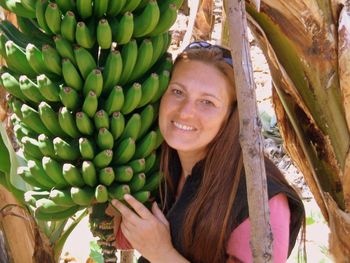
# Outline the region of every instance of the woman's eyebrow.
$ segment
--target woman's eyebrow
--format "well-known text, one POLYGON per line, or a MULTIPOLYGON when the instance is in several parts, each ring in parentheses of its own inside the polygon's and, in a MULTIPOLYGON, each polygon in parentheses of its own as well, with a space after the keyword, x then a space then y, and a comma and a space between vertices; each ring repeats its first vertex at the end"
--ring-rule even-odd
MULTIPOLYGON (((210 97, 215 99, 216 100, 221 102, 223 100, 221 99, 215 95, 211 93, 204 92, 199 95, 203 96, 210 97)), ((185 85, 181 83, 174 81, 176 82, 171 82, 169 85, 169 86, 174 85, 180 86, 183 90, 184 88, 184 91, 189 92, 185 85)))

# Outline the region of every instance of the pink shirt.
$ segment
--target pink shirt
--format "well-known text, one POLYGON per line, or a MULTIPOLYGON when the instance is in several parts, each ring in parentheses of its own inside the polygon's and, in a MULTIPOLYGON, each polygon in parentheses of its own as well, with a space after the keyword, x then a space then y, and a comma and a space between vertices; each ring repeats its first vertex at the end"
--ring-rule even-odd
MULTIPOLYGON (((270 199, 268 203, 270 211, 270 222, 273 235, 273 263, 281 263, 286 262, 288 254, 289 238, 290 211, 289 209, 287 197, 283 194, 278 194, 270 199)), ((249 218, 247 218, 232 232, 228 242, 227 251, 228 255, 234 256, 242 262, 247 263, 253 262, 252 254, 249 242, 250 240, 251 227, 249 218)), ((237 263, 238 260, 229 259, 226 263, 237 263)))

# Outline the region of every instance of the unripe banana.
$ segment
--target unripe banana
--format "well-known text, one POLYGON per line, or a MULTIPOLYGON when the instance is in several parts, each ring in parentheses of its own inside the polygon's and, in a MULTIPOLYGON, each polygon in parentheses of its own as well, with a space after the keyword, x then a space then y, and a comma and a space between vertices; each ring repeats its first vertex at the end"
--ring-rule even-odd
POLYGON ((130 12, 125 12, 121 19, 117 23, 112 33, 113 33, 113 40, 117 42, 119 46, 120 45, 124 45, 130 41, 133 34, 134 28, 134 23, 133 14, 130 12))
POLYGON ((66 135, 59 124, 58 117, 57 113, 52 109, 50 105, 45 102, 41 102, 38 107, 38 110, 40 118, 45 127, 53 134, 64 137, 66 135))
POLYGON ((138 109, 140 107, 142 107, 149 103, 154 97, 156 95, 159 88, 159 78, 157 74, 156 73, 152 73, 142 84, 141 86, 142 92, 142 97, 138 105, 138 109))
POLYGON ((114 139, 112 134, 108 129, 104 128, 100 128, 98 132, 97 139, 97 144, 100 149, 112 149, 114 144, 114 139))
POLYGON ((87 95, 85 99, 84 100, 82 108, 83 112, 89 117, 92 118, 95 114, 97 110, 98 104, 98 99, 95 93, 96 92, 90 91, 87 95))
POLYGON ((82 89, 83 87, 83 80, 79 74, 77 70, 73 64, 68 58, 64 58, 63 60, 62 58, 62 72, 63 78, 66 83, 67 86, 69 86, 78 91, 82 89))
MULTIPOLYGON (((54 149, 52 140, 47 136, 44 134, 40 134, 38 137, 38 145, 40 152, 41 150, 42 155, 47 156, 54 158, 56 158, 55 152, 54 149)), ((49 177, 51 176, 49 175, 48 175, 49 177)))
POLYGON ((23 101, 27 101, 28 100, 27 98, 22 92, 20 88, 18 80, 12 75, 10 73, 6 72, 5 72, 1 74, 1 79, 2 87, 4 87, 7 92, 20 99, 23 101))
POLYGON ((146 166, 146 162, 144 158, 140 158, 142 159, 137 159, 132 161, 127 164, 129 166, 133 169, 134 174, 140 173, 144 171, 146 166))
POLYGON ((142 76, 145 72, 149 70, 151 65, 153 54, 153 48, 152 43, 150 39, 144 39, 138 49, 138 53, 136 63, 133 69, 133 71, 130 77, 129 81, 133 81, 137 79, 142 76))
POLYGON ((135 140, 139 137, 138 136, 141 126, 141 119, 140 114, 136 113, 134 113, 128 120, 126 123, 124 130, 120 138, 120 140, 122 140, 129 137, 135 140))
POLYGON ((115 174, 113 168, 109 167, 108 167, 101 169, 99 172, 98 178, 100 183, 106 186, 108 186, 112 184, 115 178, 115 174))
POLYGON ((14 125, 13 130, 16 138, 20 143, 22 139, 22 138, 26 136, 33 138, 36 134, 36 133, 29 129, 30 128, 25 127, 23 123, 21 124, 18 123, 14 125))
POLYGON ((36 179, 34 175, 30 172, 28 167, 18 167, 17 170, 17 175, 21 177, 26 183, 34 187, 37 187, 41 189, 50 189, 50 187, 48 187, 39 183, 36 179))
POLYGON ((41 50, 40 50, 34 45, 30 43, 26 46, 26 58, 29 64, 32 68, 37 74, 46 73, 48 72, 48 70, 44 62, 41 50))
POLYGON ((77 159, 80 156, 79 151, 75 145, 71 142, 72 143, 69 143, 58 137, 55 137, 53 141, 54 149, 57 156, 63 160, 69 161, 73 161, 77 159))
POLYGON ((94 0, 94 5, 93 3, 94 11, 94 17, 100 18, 101 17, 106 13, 108 6, 108 0, 94 0))
POLYGON ((73 165, 69 163, 64 163, 63 166, 62 173, 65 180, 72 186, 81 187, 85 185, 85 183, 80 172, 79 173, 79 169, 73 165))
POLYGON ((22 0, 21 3, 25 9, 27 9, 34 13, 35 13, 35 7, 36 1, 32 0, 22 0))
POLYGON ((45 17, 46 23, 52 33, 53 32, 54 34, 58 34, 60 33, 61 21, 61 12, 59 8, 56 3, 49 3, 45 11, 45 17))
POLYGON ((61 64, 61 58, 56 50, 49 45, 44 45, 42 48, 42 53, 45 64, 50 71, 58 75, 61 75, 62 71, 61 64))
POLYGON ((134 158, 144 158, 148 156, 155 148, 156 143, 157 135, 155 131, 151 131, 139 142, 137 143, 134 158))
POLYGON ((36 201, 36 210, 41 211, 47 213, 56 213, 61 212, 67 209, 67 207, 64 207, 60 206, 54 202, 53 201, 53 200, 46 198, 41 198, 36 201))
POLYGON ((108 188, 108 192, 111 199, 124 200, 124 195, 130 193, 130 188, 128 185, 122 184, 113 184, 109 187, 108 188))
POLYGON ((70 10, 75 10, 75 1, 71 0, 56 0, 56 2, 60 10, 64 13, 65 13, 70 10))
POLYGON ((150 196, 150 192, 148 191, 140 191, 136 193, 133 193, 133 197, 137 200, 142 203, 144 203, 148 200, 150 196))
POLYGON ((94 58, 89 51, 82 47, 78 46, 77 45, 74 49, 75 58, 80 72, 84 79, 86 79, 89 74, 93 69, 97 68, 97 66, 96 62, 94 58))
POLYGON ((88 49, 92 48, 95 43, 96 39, 92 32, 91 32, 84 22, 81 21, 77 23, 76 33, 75 38, 77 43, 81 46, 88 49))
POLYGON ((19 85, 22 92, 27 98, 29 100, 35 103, 39 103, 44 100, 44 98, 39 91, 38 86, 25 75, 21 75, 19 79, 19 85))
POLYGON ((162 34, 161 34, 151 37, 150 39, 152 43, 153 51, 151 62, 151 66, 155 64, 161 56, 164 48, 165 43, 166 45, 165 40, 163 34, 167 34, 167 32, 162 34))
POLYGON ((105 66, 103 70, 103 93, 106 94, 110 93, 112 89, 118 82, 121 76, 122 71, 123 67, 123 63, 121 55, 119 51, 117 50, 112 50, 109 54, 106 61, 105 66))
POLYGON ((76 18, 74 13, 71 11, 67 11, 65 15, 62 20, 61 25, 61 34, 64 38, 73 43, 74 41, 75 43, 75 32, 77 24, 76 18))
MULTIPOLYGON (((98 203, 104 203, 108 201, 108 190, 106 186, 101 184, 100 184, 96 186, 95 191, 95 198, 98 203)), ((118 1, 113 1, 116 2, 118 1)))
POLYGON ((184 1, 185 0, 164 0, 166 1, 162 1, 162 3, 160 7, 162 12, 166 10, 165 9, 169 7, 170 4, 174 4, 176 7, 176 9, 180 9, 180 8, 182 5, 184 1))
POLYGON ((107 113, 103 110, 98 110, 94 116, 94 122, 96 129, 104 128, 109 129, 109 117, 107 113))
POLYGON ((98 24, 97 29, 97 41, 101 49, 108 49, 111 47, 112 41, 112 31, 107 19, 101 19, 98 24))
POLYGON ((95 147, 94 145, 89 139, 85 138, 80 138, 79 141, 79 147, 80 153, 83 158, 88 160, 92 160, 95 156, 95 147))
POLYGON ((50 189, 55 186, 55 182, 51 180, 45 172, 42 166, 41 161, 28 160, 27 165, 31 174, 34 176, 35 180, 45 187, 44 189, 50 189))
POLYGON ((39 144, 37 140, 26 136, 24 136, 21 140, 21 145, 22 143, 23 150, 26 155, 30 155, 34 159, 41 159, 43 155, 39 147, 39 144))
POLYGON ((139 83, 135 83, 126 91, 124 103, 122 108, 121 111, 123 114, 127 114, 132 112, 138 105, 140 101, 142 96, 142 91, 141 86, 139 83))
POLYGON ((56 49, 61 57, 70 59, 73 64, 76 64, 75 58, 72 45, 71 43, 60 35, 55 35, 53 38, 55 43, 56 49))
POLYGON ((23 6, 21 2, 13 1, 2 1, 1 4, 2 7, 19 16, 21 16, 27 18, 34 18, 35 16, 35 12, 32 10, 30 10, 23 6))
POLYGON ((32 68, 27 60, 26 56, 25 51, 11 40, 8 40, 5 44, 6 59, 7 65, 10 69, 20 74, 26 74, 31 77, 36 75, 35 71, 32 68))
MULTIPOLYGON (((53 213, 47 213, 43 211, 40 209, 36 209, 34 215, 35 213, 35 218, 39 220, 50 221, 55 221, 64 220, 72 216, 81 209, 80 206, 76 205, 76 206, 69 207, 65 207, 66 209, 59 212, 53 213)), ((57 205, 55 206, 59 207, 61 206, 57 205)))
POLYGON ((22 116, 22 120, 26 125, 39 134, 43 133, 49 135, 51 135, 51 133, 44 125, 40 118, 40 116, 38 112, 29 106, 25 104, 23 104, 21 108, 22 116))
POLYGON ((52 34, 52 33, 48 26, 46 22, 45 16, 45 12, 47 7, 49 3, 47 0, 37 0, 36 3, 36 16, 37 22, 39 26, 42 30, 48 34, 52 34))
POLYGON ((131 160, 135 152, 135 140, 131 139, 133 138, 128 138, 123 140, 117 145, 114 156, 113 161, 114 164, 124 164, 131 160))
POLYGON ((137 192, 141 190, 145 184, 146 180, 146 177, 144 173, 137 173, 139 174, 135 174, 129 184, 130 189, 132 193, 133 193, 137 192))
POLYGON ((82 187, 84 188, 76 187, 72 187, 70 193, 71 191, 71 195, 73 202, 81 206, 89 206, 92 202, 94 198, 94 192, 92 188, 88 187, 82 187))
POLYGON ((155 109, 153 105, 151 103, 144 108, 140 114, 141 120, 141 125, 137 139, 143 137, 149 129, 153 123, 153 121, 157 112, 155 112, 155 109))
POLYGON ((90 186, 93 187, 97 184, 97 177, 96 170, 94 164, 90 161, 84 161, 82 164, 82 176, 85 183, 85 184, 90 186))
POLYGON ((126 2, 121 12, 124 13, 128 11, 131 12, 135 10, 139 5, 141 1, 142 0, 130 0, 126 2))
POLYGON ((44 170, 51 180, 55 182, 57 187, 60 188, 64 188, 69 186, 68 182, 64 179, 62 171, 62 165, 58 162, 51 158, 47 156, 46 156, 42 158, 42 165, 44 170))
POLYGON ((112 90, 108 96, 107 100, 103 103, 103 108, 107 113, 109 115, 113 113, 113 112, 117 112, 121 110, 123 105, 124 105, 124 99, 125 101, 123 90, 121 86, 114 86, 112 89, 112 90))
POLYGON ((93 123, 87 115, 83 112, 80 112, 76 113, 76 124, 78 129, 81 134, 86 135, 92 135, 94 131, 94 128, 93 123))
POLYGON ((175 22, 177 18, 177 9, 175 4, 169 4, 166 9, 162 12, 160 13, 160 17, 157 25, 149 35, 152 36, 160 35, 161 34, 169 30, 170 28, 175 22))
POLYGON ((23 103, 22 101, 14 97, 10 96, 7 102, 8 102, 8 105, 12 111, 12 112, 16 114, 19 119, 23 118, 22 117, 21 106, 22 108, 23 103))
POLYGON ((98 97, 101 95, 103 87, 103 79, 101 71, 98 69, 93 69, 88 75, 85 81, 83 89, 84 96, 88 96, 86 95, 91 91, 93 91, 96 95, 98 97))
POLYGON ((117 1, 110 0, 108 3, 107 14, 108 16, 113 17, 117 16, 121 11, 125 4, 127 0, 123 0, 117 1))
POLYGON ((123 46, 121 53, 123 63, 123 67, 120 79, 119 81, 120 85, 123 85, 128 82, 129 79, 133 71, 138 55, 138 48, 137 43, 135 39, 131 39, 127 44, 123 46))
POLYGON ((115 168, 115 181, 118 182, 128 182, 132 179, 133 175, 133 171, 131 167, 129 166, 117 166, 119 167, 115 168))
POLYGON ((57 102, 60 100, 59 95, 59 89, 58 85, 52 82, 45 74, 40 74, 42 75, 37 76, 37 83, 38 89, 42 96, 48 101, 53 102, 57 102))
POLYGON ((159 127, 157 127, 155 131, 156 133, 156 142, 154 148, 154 149, 158 149, 158 148, 163 142, 163 137, 162 135, 159 127))
POLYGON ((169 53, 165 53, 165 55, 160 59, 157 67, 160 72, 165 71, 163 70, 171 71, 173 66, 173 64, 172 55, 169 53))
POLYGON ((111 162, 113 158, 113 151, 109 149, 105 150, 104 150, 97 154, 93 160, 94 165, 98 168, 103 168, 108 166, 111 162))
POLYGON ((153 103, 159 100, 166 90, 168 86, 170 79, 170 72, 167 70, 163 70, 159 76, 159 87, 156 93, 151 101, 151 103, 153 103))
POLYGON ((117 140, 121 135, 124 129, 125 125, 125 119, 123 115, 119 112, 114 112, 111 117, 110 124, 110 130, 114 138, 114 140, 117 140))
MULTIPOLYGON (((33 190, 29 190, 24 193, 24 200, 25 202, 31 204, 29 205, 35 206, 37 200, 44 198, 48 198, 50 193, 49 191, 42 191, 44 190, 37 191, 33 190)), ((23 168, 22 166, 21 168, 23 168)), ((25 168, 27 168, 26 166, 25 168)))
POLYGON ((83 19, 85 19, 92 16, 93 10, 92 4, 92 0, 76 0, 76 5, 79 16, 83 19))
POLYGON ((160 15, 160 11, 156 0, 150 0, 142 12, 139 16, 135 16, 134 21, 134 29, 133 36, 136 37, 142 37, 152 32, 157 25, 159 20, 160 15))
POLYGON ((56 204, 60 206, 63 206, 70 207, 75 205, 71 197, 70 190, 71 189, 67 190, 52 189, 50 192, 49 197, 49 199, 53 201, 56 204))
POLYGON ((59 92, 59 97, 63 105, 68 109, 72 111, 76 111, 81 105, 80 106, 81 99, 78 93, 75 89, 73 89, 70 87, 62 87, 59 92))
POLYGON ((72 114, 66 107, 63 107, 59 109, 58 119, 60 126, 64 132, 73 138, 77 138, 80 137, 80 134, 78 129, 77 128, 76 124, 75 119, 72 114))

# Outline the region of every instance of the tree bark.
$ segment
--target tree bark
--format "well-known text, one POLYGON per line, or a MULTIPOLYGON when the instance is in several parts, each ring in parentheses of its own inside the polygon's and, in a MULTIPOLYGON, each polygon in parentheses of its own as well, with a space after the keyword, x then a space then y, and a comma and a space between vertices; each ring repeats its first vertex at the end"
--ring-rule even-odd
POLYGON ((246 174, 247 188, 249 211, 249 217, 252 225, 251 242, 254 262, 272 262, 272 236, 271 227, 269 221, 269 213, 267 189, 266 176, 263 151, 263 145, 261 133, 261 124, 258 117, 257 110, 255 90, 255 86, 250 58, 249 44, 247 30, 247 24, 245 10, 245 2, 238 0, 230 0, 226 2, 228 23, 230 39, 230 43, 234 65, 236 89, 240 122, 240 143, 242 148, 244 165, 246 174))

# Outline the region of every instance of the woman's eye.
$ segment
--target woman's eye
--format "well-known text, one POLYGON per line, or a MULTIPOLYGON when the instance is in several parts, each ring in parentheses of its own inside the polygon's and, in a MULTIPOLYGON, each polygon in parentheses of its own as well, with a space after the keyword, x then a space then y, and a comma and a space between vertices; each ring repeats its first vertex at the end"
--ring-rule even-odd
POLYGON ((172 93, 176 95, 182 95, 183 94, 181 90, 177 89, 172 89, 172 93))
POLYGON ((214 103, 212 101, 208 100, 201 100, 201 103, 205 104, 203 105, 214 106, 214 103))

